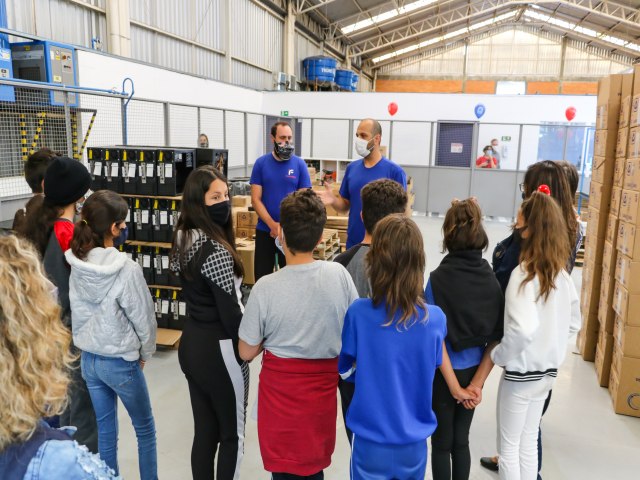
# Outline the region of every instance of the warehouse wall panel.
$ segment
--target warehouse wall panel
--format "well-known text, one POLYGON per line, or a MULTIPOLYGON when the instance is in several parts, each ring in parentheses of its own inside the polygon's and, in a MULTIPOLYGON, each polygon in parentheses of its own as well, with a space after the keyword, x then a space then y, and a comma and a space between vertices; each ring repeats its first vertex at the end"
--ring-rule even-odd
POLYGON ((597 82, 572 82, 564 81, 561 86, 561 93, 564 94, 578 95, 582 94, 597 95, 597 82))
POLYGON ((391 79, 378 79, 376 82, 376 92, 412 92, 435 93, 460 93, 463 89, 463 84, 462 80, 427 80, 399 79, 395 80, 391 79))

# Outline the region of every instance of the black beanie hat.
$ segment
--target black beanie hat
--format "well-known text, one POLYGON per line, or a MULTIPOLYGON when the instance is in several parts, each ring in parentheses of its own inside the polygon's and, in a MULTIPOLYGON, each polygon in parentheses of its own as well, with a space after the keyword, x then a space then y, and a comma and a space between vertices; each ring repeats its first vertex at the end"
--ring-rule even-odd
POLYGON ((77 201, 83 197, 89 189, 91 184, 91 177, 89 172, 85 166, 80 162, 67 157, 54 157, 46 170, 44 180, 44 192, 45 200, 50 203, 57 206, 64 206, 69 205, 77 201))

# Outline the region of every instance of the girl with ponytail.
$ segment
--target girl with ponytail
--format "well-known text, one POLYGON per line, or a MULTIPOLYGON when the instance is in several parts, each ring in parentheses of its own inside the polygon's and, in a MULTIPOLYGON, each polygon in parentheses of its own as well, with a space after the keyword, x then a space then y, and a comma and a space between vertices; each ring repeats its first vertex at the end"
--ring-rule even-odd
POLYGON ((74 344, 81 350, 81 371, 88 388, 98 421, 99 453, 108 466, 118 474, 117 445, 117 397, 121 400, 130 416, 137 435, 140 476, 142 480, 157 480, 157 461, 155 425, 145 378, 142 370, 155 351, 156 325, 153 303, 140 266, 115 248, 126 240, 127 203, 117 194, 111 191, 103 190, 95 193, 85 202, 81 214, 81 219, 76 225, 70 249, 65 255, 71 269, 69 294, 72 312, 72 327, 74 344))

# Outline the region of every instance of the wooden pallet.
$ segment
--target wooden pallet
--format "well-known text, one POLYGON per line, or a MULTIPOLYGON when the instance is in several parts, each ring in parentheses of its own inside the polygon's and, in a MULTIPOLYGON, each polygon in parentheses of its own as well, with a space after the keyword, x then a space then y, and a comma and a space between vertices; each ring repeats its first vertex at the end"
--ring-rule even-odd
POLYGON ((324 229, 322 239, 318 244, 313 253, 314 254, 314 258, 322 260, 327 260, 333 257, 340 248, 340 239, 338 230, 328 229, 324 229))

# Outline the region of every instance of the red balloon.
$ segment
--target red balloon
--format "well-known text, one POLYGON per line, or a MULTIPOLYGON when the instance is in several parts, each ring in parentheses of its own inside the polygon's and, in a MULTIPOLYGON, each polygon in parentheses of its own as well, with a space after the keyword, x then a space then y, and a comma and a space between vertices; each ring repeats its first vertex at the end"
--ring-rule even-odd
POLYGON ((396 114, 398 110, 398 106, 395 102, 391 102, 388 106, 388 110, 389 114, 393 116, 394 115, 396 114))
POLYGON ((575 118, 576 114, 576 108, 574 107, 568 107, 565 112, 565 115, 568 121, 572 121, 575 118))

